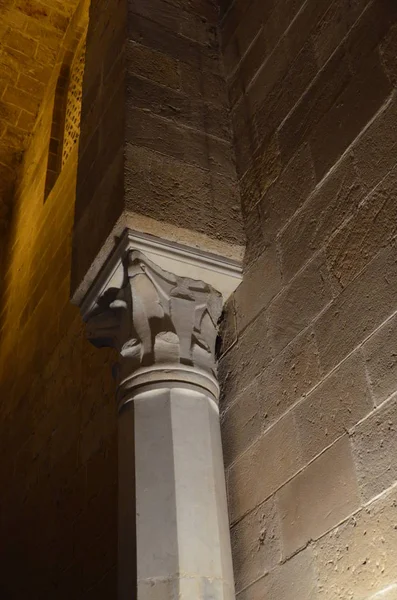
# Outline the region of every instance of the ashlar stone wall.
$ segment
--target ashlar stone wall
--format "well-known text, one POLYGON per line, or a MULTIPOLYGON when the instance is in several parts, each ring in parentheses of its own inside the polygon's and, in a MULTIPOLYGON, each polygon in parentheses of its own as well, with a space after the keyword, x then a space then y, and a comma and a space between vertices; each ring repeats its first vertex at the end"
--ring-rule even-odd
POLYGON ((4 262, 6 267, 2 274, 3 298, 1 309, 0 374, 0 597, 4 600, 35 599, 111 599, 117 596, 117 462, 116 413, 111 366, 115 358, 106 350, 96 350, 87 342, 78 309, 70 304, 71 239, 76 189, 78 148, 75 144, 50 194, 45 198, 45 187, 56 82, 70 45, 81 33, 87 17, 87 3, 83 1, 70 26, 59 53, 29 147, 24 157, 14 199, 14 210, 4 262))
POLYGON ((222 46, 232 112, 239 181, 248 246, 244 280, 229 303, 225 317, 221 365, 223 434, 237 592, 241 600, 281 599, 286 600, 367 600, 377 597, 397 599, 397 253, 396 244, 397 222, 397 135, 397 4, 389 0, 320 1, 316 0, 237 0, 223 3, 222 46))

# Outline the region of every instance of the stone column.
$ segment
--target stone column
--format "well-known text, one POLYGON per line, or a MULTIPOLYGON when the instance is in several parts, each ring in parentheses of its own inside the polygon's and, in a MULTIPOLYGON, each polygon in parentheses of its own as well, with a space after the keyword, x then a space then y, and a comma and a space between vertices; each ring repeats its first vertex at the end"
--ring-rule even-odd
MULTIPOLYGON (((89 339, 97 346, 114 346, 120 354, 120 361, 115 370, 118 383, 119 436, 119 600, 232 600, 234 593, 230 540, 218 408, 218 387, 214 354, 218 321, 222 308, 222 295, 207 283, 165 271, 128 242, 120 254, 117 268, 111 266, 91 293, 84 310, 89 339)), ((207 273, 207 279, 217 279, 222 286, 231 284, 224 262, 218 270, 211 259, 201 260, 177 249, 177 259, 174 247, 172 252, 148 253, 164 266, 164 259, 178 271, 207 273)))

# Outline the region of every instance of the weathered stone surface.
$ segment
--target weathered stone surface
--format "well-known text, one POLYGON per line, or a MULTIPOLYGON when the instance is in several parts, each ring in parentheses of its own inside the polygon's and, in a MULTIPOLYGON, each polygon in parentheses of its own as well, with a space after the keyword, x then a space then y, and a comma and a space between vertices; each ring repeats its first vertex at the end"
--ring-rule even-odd
POLYGON ((338 231, 326 249, 327 259, 330 269, 342 287, 348 285, 368 263, 382 247, 386 246, 395 236, 397 229, 397 203, 395 197, 395 192, 397 181, 397 168, 394 168, 377 186, 367 198, 361 201, 354 218, 338 231))
POLYGON ((239 211, 237 190, 233 182, 223 177, 177 159, 142 147, 128 145, 126 149, 126 167, 125 180, 127 209, 136 212, 195 231, 199 231, 216 239, 225 239, 239 243, 243 241, 243 235, 239 211))
MULTIPOLYGON (((287 49, 287 60, 285 73, 280 72, 280 80, 272 87, 259 105, 260 100, 255 97, 256 103, 255 108, 252 108, 258 139, 263 139, 271 134, 282 125, 286 115, 292 110, 315 76, 317 71, 317 67, 311 42, 307 41, 299 52, 295 53, 289 47, 288 38, 285 42, 287 49)), ((293 155, 299 144, 296 140, 287 153, 283 153, 281 143, 280 148, 284 163, 293 155)), ((262 80, 262 87, 267 86, 262 80)), ((251 97, 251 89, 248 97, 251 97)))
POLYGON ((361 353, 357 352, 344 361, 339 367, 307 396, 295 409, 296 421, 300 436, 303 456, 308 462, 344 433, 350 429, 370 412, 373 408, 373 402, 367 384, 364 363, 361 353))
POLYGON ((394 85, 396 84, 397 80, 397 66, 396 55, 395 51, 397 43, 397 27, 395 24, 389 32, 386 37, 382 42, 380 46, 381 59, 387 74, 394 85))
POLYGON ((261 505, 245 517, 231 529, 232 550, 234 557, 234 570, 236 590, 238 592, 270 571, 281 561, 280 530, 274 497, 261 505))
POLYGON ((342 44, 327 64, 324 69, 320 71, 296 105, 286 117, 280 128, 279 137, 281 151, 283 156, 289 156, 306 140, 316 125, 330 108, 349 80, 351 75, 344 45, 342 44))
POLYGON ((256 387, 252 389, 252 394, 258 396, 260 403, 261 411, 260 415, 262 428, 266 429, 279 417, 283 414, 296 402, 308 393, 310 389, 316 385, 321 378, 316 342, 312 331, 308 330, 299 335, 278 354, 271 363, 258 377, 256 381, 256 387))
POLYGON ((324 247, 328 240, 347 217, 351 216, 362 198, 363 190, 355 171, 352 158, 348 156, 338 168, 325 180, 321 186, 317 187, 300 212, 298 212, 281 234, 280 239, 283 278, 288 281, 305 262, 317 251, 324 247))
POLYGON ((292 558, 287 562, 282 564, 277 567, 266 576, 255 582, 238 596, 239 600, 262 600, 265 598, 277 598, 285 600, 317 600, 318 596, 315 567, 311 548, 307 548, 292 558))
POLYGON ((246 329, 239 339, 236 345, 220 360, 219 367, 219 377, 222 382, 221 399, 221 403, 222 409, 225 409, 241 391, 247 387, 260 372, 268 365, 272 358, 268 330, 267 316, 266 312, 262 312, 246 329))
POLYGON ((264 418, 263 414, 264 408, 262 397, 259 391, 258 379, 254 379, 237 397, 221 416, 223 452, 225 465, 227 468, 233 462, 258 438, 262 431, 264 418))
POLYGON ((372 190, 387 174, 395 166, 395 160, 394 155, 397 143, 393 132, 397 124, 397 97, 393 95, 382 111, 368 128, 360 137, 354 145, 352 151, 355 161, 356 170, 368 190, 372 190))
POLYGON ((385 102, 391 91, 391 85, 382 68, 378 54, 375 53, 366 60, 361 62, 360 70, 353 77, 345 89, 336 101, 328 113, 326 113, 318 124, 310 137, 310 142, 316 173, 319 180, 326 174, 385 102), (366 98, 357 106, 357 97, 366 98))
POLYGON ((395 301, 397 290, 397 265, 395 244, 394 244, 379 253, 379 254, 356 279, 352 284, 348 286, 324 313, 320 316, 315 325, 315 330, 319 351, 321 363, 326 372, 335 366, 357 346, 363 342, 377 327, 395 311, 395 301))
POLYGON ((285 559, 304 546, 311 540, 317 539, 325 533, 336 526, 358 509, 360 503, 357 483, 348 435, 344 436, 323 454, 310 464, 277 492, 277 504, 280 512, 283 546, 283 555, 285 559))
POLYGON ((319 22, 314 32, 314 43, 319 67, 323 66, 344 37, 345 37, 367 4, 367 0, 355 0, 346 5, 342 0, 338 0, 335 2, 331 3, 323 17, 319 22))
POLYGON ((366 366, 372 390, 376 403, 379 404, 397 391, 397 355, 395 342, 397 333, 397 316, 395 316, 385 323, 363 346, 363 351, 366 362, 366 366))
POLYGON ((237 323, 237 331, 243 330, 254 317, 262 310, 266 309, 273 298, 281 289, 281 275, 278 256, 275 246, 270 246, 264 251, 254 263, 249 266, 244 275, 243 281, 238 288, 234 296, 235 300, 237 323))
POLYGON ((270 141, 266 140, 258 149, 252 157, 252 164, 240 182, 241 188, 243 210, 249 211, 250 208, 259 202, 261 198, 270 186, 277 178, 281 170, 281 162, 277 138, 272 138, 270 141))
POLYGON ((351 600, 362 600, 395 597, 395 586, 390 596, 376 593, 396 585, 397 561, 397 499, 395 489, 389 494, 384 496, 368 507, 363 509, 356 515, 327 535, 315 544, 316 565, 318 573, 320 597, 329 600, 339 600, 343 598, 351 600))
POLYGON ((275 353, 280 351, 314 319, 329 303, 332 299, 332 292, 323 257, 321 254, 308 264, 304 270, 285 287, 269 308, 269 324, 272 343, 275 353))
POLYGON ((260 202, 261 221, 265 239, 272 240, 282 227, 284 227, 295 212, 305 201, 315 185, 315 179, 309 147, 305 144, 293 157, 282 172, 276 181, 268 190, 260 202))
POLYGON ((126 48, 126 59, 128 63, 128 68, 130 72, 172 89, 180 89, 180 81, 179 64, 175 59, 162 53, 134 42, 128 42, 126 48))
POLYGON ((363 501, 367 502, 394 484, 397 478, 397 396, 393 397, 374 412, 354 429, 352 440, 359 485, 363 501))
POLYGON ((189 96, 183 91, 171 89, 148 80, 128 74, 127 79, 128 100, 132 106, 151 111, 153 113, 184 125, 187 125, 223 139, 230 141, 231 137, 229 114, 222 105, 219 106, 213 103, 212 98, 202 97, 199 89, 190 91, 189 96))
POLYGON ((197 166, 228 178, 234 183, 235 179, 235 170, 231 146, 223 140, 207 135, 205 131, 194 130, 189 127, 178 126, 175 122, 149 113, 145 110, 129 108, 126 122, 126 140, 133 145, 147 148, 182 161, 188 164, 197 166))
POLYGON ((293 417, 289 414, 280 420, 254 443, 230 468, 228 476, 228 489, 230 520, 233 523, 271 496, 274 492, 297 472, 303 466, 297 432, 293 417))

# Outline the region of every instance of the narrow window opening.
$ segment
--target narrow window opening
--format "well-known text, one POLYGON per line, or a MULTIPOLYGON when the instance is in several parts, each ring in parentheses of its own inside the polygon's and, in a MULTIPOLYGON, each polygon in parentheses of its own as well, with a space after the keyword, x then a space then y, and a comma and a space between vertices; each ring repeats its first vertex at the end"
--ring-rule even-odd
POLYGON ((57 83, 55 92, 53 113, 49 145, 47 169, 45 187, 45 200, 47 199, 79 138, 82 98, 82 90, 85 60, 85 35, 78 46, 70 65, 64 64, 61 68, 57 83))

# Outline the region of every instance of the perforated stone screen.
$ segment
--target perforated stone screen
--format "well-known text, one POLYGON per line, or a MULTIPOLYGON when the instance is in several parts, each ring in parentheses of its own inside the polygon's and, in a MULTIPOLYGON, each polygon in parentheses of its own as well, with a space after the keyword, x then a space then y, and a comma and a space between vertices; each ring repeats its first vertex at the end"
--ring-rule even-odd
POLYGON ((79 137, 80 120, 81 114, 82 92, 83 77, 84 73, 85 53, 86 45, 84 40, 78 49, 71 67, 67 97, 63 146, 62 159, 62 168, 67 160, 73 148, 79 137))

